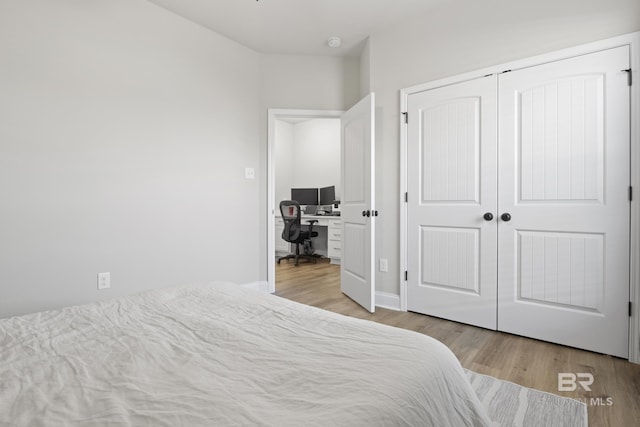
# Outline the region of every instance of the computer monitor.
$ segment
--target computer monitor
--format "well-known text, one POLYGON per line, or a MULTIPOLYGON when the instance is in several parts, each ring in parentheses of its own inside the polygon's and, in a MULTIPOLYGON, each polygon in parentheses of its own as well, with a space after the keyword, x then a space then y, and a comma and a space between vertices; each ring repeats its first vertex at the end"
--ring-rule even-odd
POLYGON ((318 205, 318 188, 291 188, 291 199, 297 201, 301 205, 318 205))
POLYGON ((320 198, 319 203, 321 205, 331 205, 334 203, 335 199, 335 186, 331 186, 327 187, 324 187, 319 189, 320 198))

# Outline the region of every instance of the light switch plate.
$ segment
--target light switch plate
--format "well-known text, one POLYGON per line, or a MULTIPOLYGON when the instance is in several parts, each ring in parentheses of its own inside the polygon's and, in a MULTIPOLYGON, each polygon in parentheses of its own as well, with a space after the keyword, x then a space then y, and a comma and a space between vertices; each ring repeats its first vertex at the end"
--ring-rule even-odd
POLYGON ((250 180, 256 179, 255 178, 255 169, 250 167, 246 167, 245 170, 245 179, 250 180))
POLYGON ((110 273, 108 272, 104 272, 102 273, 98 273, 97 289, 100 290, 106 289, 110 288, 110 273))

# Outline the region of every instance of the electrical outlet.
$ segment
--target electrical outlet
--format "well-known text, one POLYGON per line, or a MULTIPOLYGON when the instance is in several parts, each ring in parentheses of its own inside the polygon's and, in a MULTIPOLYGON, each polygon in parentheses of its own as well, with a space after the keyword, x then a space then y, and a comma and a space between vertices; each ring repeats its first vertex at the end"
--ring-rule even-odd
POLYGON ((246 167, 245 170, 245 179, 250 180, 254 180, 255 178, 255 169, 250 167, 246 167))
POLYGON ((388 260, 384 258, 380 258, 379 263, 379 270, 382 272, 388 272, 388 260))
POLYGON ((97 289, 100 290, 106 289, 110 288, 110 273, 108 272, 104 272, 102 273, 98 273, 97 289))

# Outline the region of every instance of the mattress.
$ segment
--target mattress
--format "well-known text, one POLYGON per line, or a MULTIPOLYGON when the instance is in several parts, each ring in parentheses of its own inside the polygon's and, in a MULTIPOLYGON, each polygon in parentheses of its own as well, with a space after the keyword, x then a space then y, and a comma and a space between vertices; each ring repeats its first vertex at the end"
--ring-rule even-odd
POLYGON ((310 425, 381 426, 478 426, 491 424, 456 357, 441 343, 422 334, 332 313, 225 282, 148 291, 134 296, 0 320, 0 425, 5 426, 214 426, 237 425, 290 426, 310 425))

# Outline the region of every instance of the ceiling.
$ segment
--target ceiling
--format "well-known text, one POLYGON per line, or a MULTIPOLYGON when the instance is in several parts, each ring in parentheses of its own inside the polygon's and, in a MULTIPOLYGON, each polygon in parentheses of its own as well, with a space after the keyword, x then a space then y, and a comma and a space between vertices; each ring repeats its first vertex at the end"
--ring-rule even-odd
POLYGON ((321 55, 333 55, 340 56, 359 55, 367 37, 406 18, 427 13, 429 9, 446 0, 148 0, 153 3, 225 36, 258 52, 274 54, 321 55), (342 47, 333 49, 327 45, 327 39, 333 35, 342 38, 342 47))

